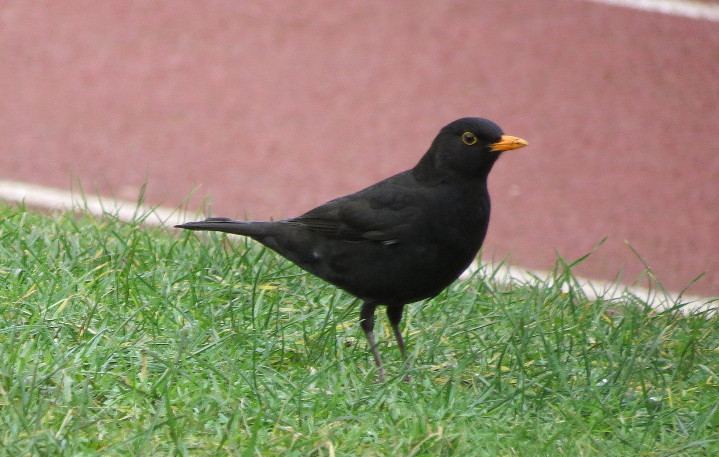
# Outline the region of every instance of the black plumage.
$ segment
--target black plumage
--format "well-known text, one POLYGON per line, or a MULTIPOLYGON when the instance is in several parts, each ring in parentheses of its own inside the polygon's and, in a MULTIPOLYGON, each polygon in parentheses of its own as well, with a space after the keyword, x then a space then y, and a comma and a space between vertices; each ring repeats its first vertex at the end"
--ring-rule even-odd
POLYGON ((487 177, 493 165, 503 151, 519 148, 528 144, 522 139, 504 134, 494 122, 480 118, 461 118, 442 128, 416 167, 388 178, 358 192, 335 199, 294 218, 270 222, 237 221, 226 218, 214 218, 177 225, 183 229, 219 231, 251 237, 295 263, 302 268, 363 300, 360 315, 360 322, 374 357, 380 380, 385 377, 373 332, 375 307, 384 305, 402 356, 406 359, 405 345, 399 327, 404 305, 437 295, 466 269, 479 251, 487 231, 490 213, 490 200, 487 188, 487 177))

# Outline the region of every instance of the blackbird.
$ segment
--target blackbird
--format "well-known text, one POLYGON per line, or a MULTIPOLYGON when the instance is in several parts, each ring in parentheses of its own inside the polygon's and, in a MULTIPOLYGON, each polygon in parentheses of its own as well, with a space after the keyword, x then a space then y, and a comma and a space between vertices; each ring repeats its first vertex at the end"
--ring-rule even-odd
POLYGON ((490 200, 487 188, 488 173, 502 152, 527 146, 526 140, 504 134, 501 128, 492 121, 481 118, 461 118, 442 128, 427 151, 414 168, 392 176, 360 191, 330 201, 298 217, 270 222, 249 222, 217 217, 175 226, 182 229, 218 231, 247 236, 258 241, 313 274, 361 299, 360 322, 376 365, 380 382, 385 374, 373 332, 375 308, 384 306, 402 357, 407 362, 405 347, 399 325, 406 304, 436 296, 462 273, 477 255, 487 231, 490 214, 490 200))

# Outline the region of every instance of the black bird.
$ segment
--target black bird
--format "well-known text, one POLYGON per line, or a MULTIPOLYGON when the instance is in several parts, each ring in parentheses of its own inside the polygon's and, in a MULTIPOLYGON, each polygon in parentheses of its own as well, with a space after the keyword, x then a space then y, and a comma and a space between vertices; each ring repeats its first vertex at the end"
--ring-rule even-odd
POLYGON ((425 154, 414 168, 397 174, 358 192, 335 199, 294 218, 270 222, 235 221, 228 218, 214 218, 177 225, 184 229, 218 231, 247 236, 256 240, 313 274, 363 300, 360 312, 360 323, 372 352, 380 381, 384 379, 384 371, 373 333, 375 307, 384 305, 402 356, 407 361, 405 346, 399 326, 405 304, 436 296, 468 267, 480 249, 488 227, 491 206, 486 182, 491 168, 502 152, 527 146, 527 141, 505 134, 494 122, 480 118, 461 118, 442 128, 425 154))

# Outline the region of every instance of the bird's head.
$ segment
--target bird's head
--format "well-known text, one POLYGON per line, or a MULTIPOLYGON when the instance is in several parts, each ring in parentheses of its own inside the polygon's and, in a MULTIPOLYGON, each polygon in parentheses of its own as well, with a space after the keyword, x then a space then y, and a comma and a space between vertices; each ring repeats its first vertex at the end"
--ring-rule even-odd
POLYGON ((459 119, 443 127, 437 135, 428 151, 415 168, 415 172, 419 179, 437 180, 455 176, 462 176, 472 179, 486 177, 494 163, 502 152, 523 147, 529 144, 521 138, 503 134, 502 128, 490 120, 472 117, 459 119))

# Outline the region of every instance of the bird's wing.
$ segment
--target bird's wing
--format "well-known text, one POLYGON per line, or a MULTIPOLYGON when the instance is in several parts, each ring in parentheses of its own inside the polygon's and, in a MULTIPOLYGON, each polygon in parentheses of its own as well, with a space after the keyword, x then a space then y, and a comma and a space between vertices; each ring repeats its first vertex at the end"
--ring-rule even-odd
POLYGON ((285 222, 303 226, 320 234, 324 237, 354 242, 380 242, 386 244, 393 244, 398 242, 405 231, 409 230, 420 215, 421 211, 409 196, 395 191, 390 193, 374 192, 354 194, 331 201, 296 218, 287 220, 285 222))

